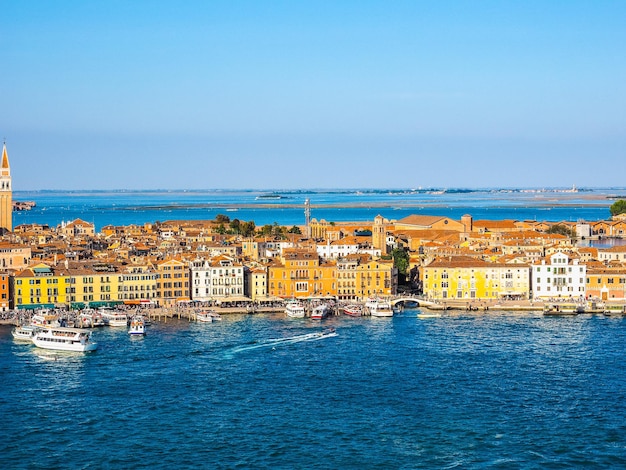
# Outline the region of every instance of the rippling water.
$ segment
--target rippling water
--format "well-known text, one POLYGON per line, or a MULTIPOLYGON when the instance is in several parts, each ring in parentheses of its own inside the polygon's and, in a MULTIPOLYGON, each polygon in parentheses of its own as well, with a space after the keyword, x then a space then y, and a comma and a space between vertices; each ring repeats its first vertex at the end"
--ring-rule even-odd
POLYGON ((276 222, 282 225, 304 224, 304 201, 309 198, 312 206, 312 217, 329 221, 371 221, 379 214, 389 219, 397 220, 412 214, 443 216, 459 219, 468 212, 476 219, 496 220, 501 219, 552 221, 602 220, 610 217, 609 207, 614 200, 607 198, 611 195, 623 194, 626 190, 596 189, 578 193, 533 193, 517 192, 507 193, 478 190, 465 193, 447 193, 439 194, 390 191, 361 192, 344 190, 328 191, 294 191, 285 193, 284 199, 277 200, 257 199, 263 192, 226 190, 200 191, 31 191, 14 192, 14 200, 34 200, 37 205, 32 211, 14 212, 14 225, 33 223, 56 225, 78 218, 95 224, 97 230, 108 224, 122 225, 150 223, 169 220, 208 220, 225 213, 232 219, 251 220, 259 226, 276 222))
POLYGON ((107 328, 94 331, 100 350, 90 354, 54 353, 11 341, 10 327, 0 327, 0 452, 3 468, 404 468, 613 468, 626 466, 626 369, 623 362, 626 327, 624 319, 595 316, 564 318, 527 314, 462 314, 420 319, 414 309, 388 319, 336 317, 320 322, 261 315, 232 315, 215 324, 199 324, 177 321, 150 325, 146 338, 129 338, 124 330, 107 328), (333 325, 339 335, 314 341, 301 336, 333 325))

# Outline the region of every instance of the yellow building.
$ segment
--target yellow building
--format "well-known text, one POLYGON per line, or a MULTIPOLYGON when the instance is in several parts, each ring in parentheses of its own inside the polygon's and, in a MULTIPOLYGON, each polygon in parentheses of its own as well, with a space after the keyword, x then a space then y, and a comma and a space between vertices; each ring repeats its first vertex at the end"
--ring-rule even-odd
POLYGON ((190 270, 187 263, 175 258, 170 258, 156 264, 157 284, 157 299, 160 305, 165 306, 174 306, 178 301, 190 301, 190 284, 189 282, 190 270))
POLYGON ((268 283, 267 274, 267 269, 263 267, 253 267, 246 270, 246 294, 253 300, 268 299, 268 291, 267 287, 268 283))
POLYGON ((12 223, 13 200, 12 199, 12 185, 9 161, 6 146, 6 142, 4 142, 0 167, 0 232, 3 229, 10 232, 13 230, 12 223))
POLYGON ((129 305, 136 305, 157 303, 158 299, 157 280, 158 274, 150 270, 147 266, 137 265, 125 266, 124 269, 117 273, 117 281, 118 285, 117 300, 129 305))
POLYGON ((14 308, 26 309, 45 308, 52 308, 56 306, 69 306, 70 300, 70 291, 72 286, 71 277, 67 269, 54 267, 55 268, 42 263, 26 269, 16 274, 13 279, 14 285, 13 291, 15 295, 15 301, 14 308))
POLYGON ((423 283, 424 295, 428 298, 435 300, 492 300, 515 299, 528 299, 530 291, 530 270, 527 264, 497 264, 466 257, 452 257, 450 258, 439 258, 423 268, 423 283))
POLYGON ((615 300, 622 300, 626 299, 626 267, 622 266, 614 267, 588 267, 586 271, 586 287, 585 291, 588 298, 606 301, 615 300))
POLYGON ((79 267, 70 269, 69 274, 71 275, 70 282, 71 286, 68 300, 73 308, 94 307, 119 303, 118 296, 119 284, 118 275, 113 268, 105 271, 88 268, 79 267))
POLYGON ((357 297, 364 300, 369 297, 377 296, 381 297, 395 295, 397 290, 397 268, 394 267, 392 260, 377 259, 359 263, 356 270, 356 293, 357 297))
POLYGON ((289 298, 323 297, 328 296, 335 297, 337 293, 336 272, 336 264, 332 262, 320 264, 320 259, 315 249, 285 248, 280 260, 270 264, 268 272, 269 282, 268 290, 270 296, 289 298))

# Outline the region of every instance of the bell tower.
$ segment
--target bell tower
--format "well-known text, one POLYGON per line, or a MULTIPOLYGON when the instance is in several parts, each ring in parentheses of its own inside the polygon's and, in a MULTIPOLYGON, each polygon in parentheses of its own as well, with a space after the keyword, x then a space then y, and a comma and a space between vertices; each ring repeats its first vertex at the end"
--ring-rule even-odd
POLYGON ((374 220, 374 223, 372 233, 372 244, 375 249, 380 249, 382 254, 385 255, 387 250, 386 241, 386 221, 381 215, 377 215, 374 220))
POLYGON ((6 146, 6 142, 3 143, 2 157, 0 165, 0 230, 12 231, 12 213, 13 209, 12 198, 12 186, 9 161, 6 146))

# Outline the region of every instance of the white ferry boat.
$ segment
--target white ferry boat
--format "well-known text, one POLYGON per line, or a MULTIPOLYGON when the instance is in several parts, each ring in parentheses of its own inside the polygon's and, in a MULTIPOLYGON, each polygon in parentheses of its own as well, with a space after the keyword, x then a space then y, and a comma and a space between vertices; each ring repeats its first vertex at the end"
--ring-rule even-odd
POLYGON ((286 303, 285 311, 288 317, 295 318, 305 318, 305 311, 304 307, 301 302, 296 300, 292 300, 286 303))
POLYGON ((36 346, 40 348, 58 350, 80 352, 93 351, 97 349, 97 343, 91 341, 91 332, 80 329, 73 328, 53 327, 44 327, 34 335, 32 341, 36 346))
POLYGON ((106 325, 114 327, 126 327, 128 324, 128 318, 125 312, 109 308, 102 308, 97 311, 101 316, 105 324, 106 325))
POLYGON ((223 318, 217 313, 211 310, 205 310, 207 311, 203 311, 196 314, 196 318, 198 322, 208 322, 219 321, 223 318))
POLYGON ((378 299, 376 302, 371 304, 369 308, 371 316, 376 317, 392 317, 394 313, 392 308, 391 303, 385 300, 378 299))
POLYGON ((145 323, 143 317, 139 316, 134 316, 131 321, 128 333, 132 336, 136 335, 138 336, 145 335, 145 323))
POLYGON ((32 325, 24 325, 16 327, 12 332, 12 335, 15 340, 18 341, 32 342, 34 335, 38 332, 40 328, 36 326, 32 325))
POLYGON ((320 320, 324 319, 326 317, 330 314, 330 308, 328 305, 324 304, 320 304, 313 309, 311 313, 311 319, 320 320))

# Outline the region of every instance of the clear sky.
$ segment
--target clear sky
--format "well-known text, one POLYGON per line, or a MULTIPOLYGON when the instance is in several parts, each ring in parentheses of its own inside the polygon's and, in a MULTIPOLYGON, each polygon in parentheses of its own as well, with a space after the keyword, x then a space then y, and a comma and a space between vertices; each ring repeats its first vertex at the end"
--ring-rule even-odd
POLYGON ((465 187, 626 186, 623 169, 626 150, 626 0, 426 1, 194 1, 18 1, 0 0, 0 138, 6 137, 15 190, 44 189, 380 188, 465 187))

